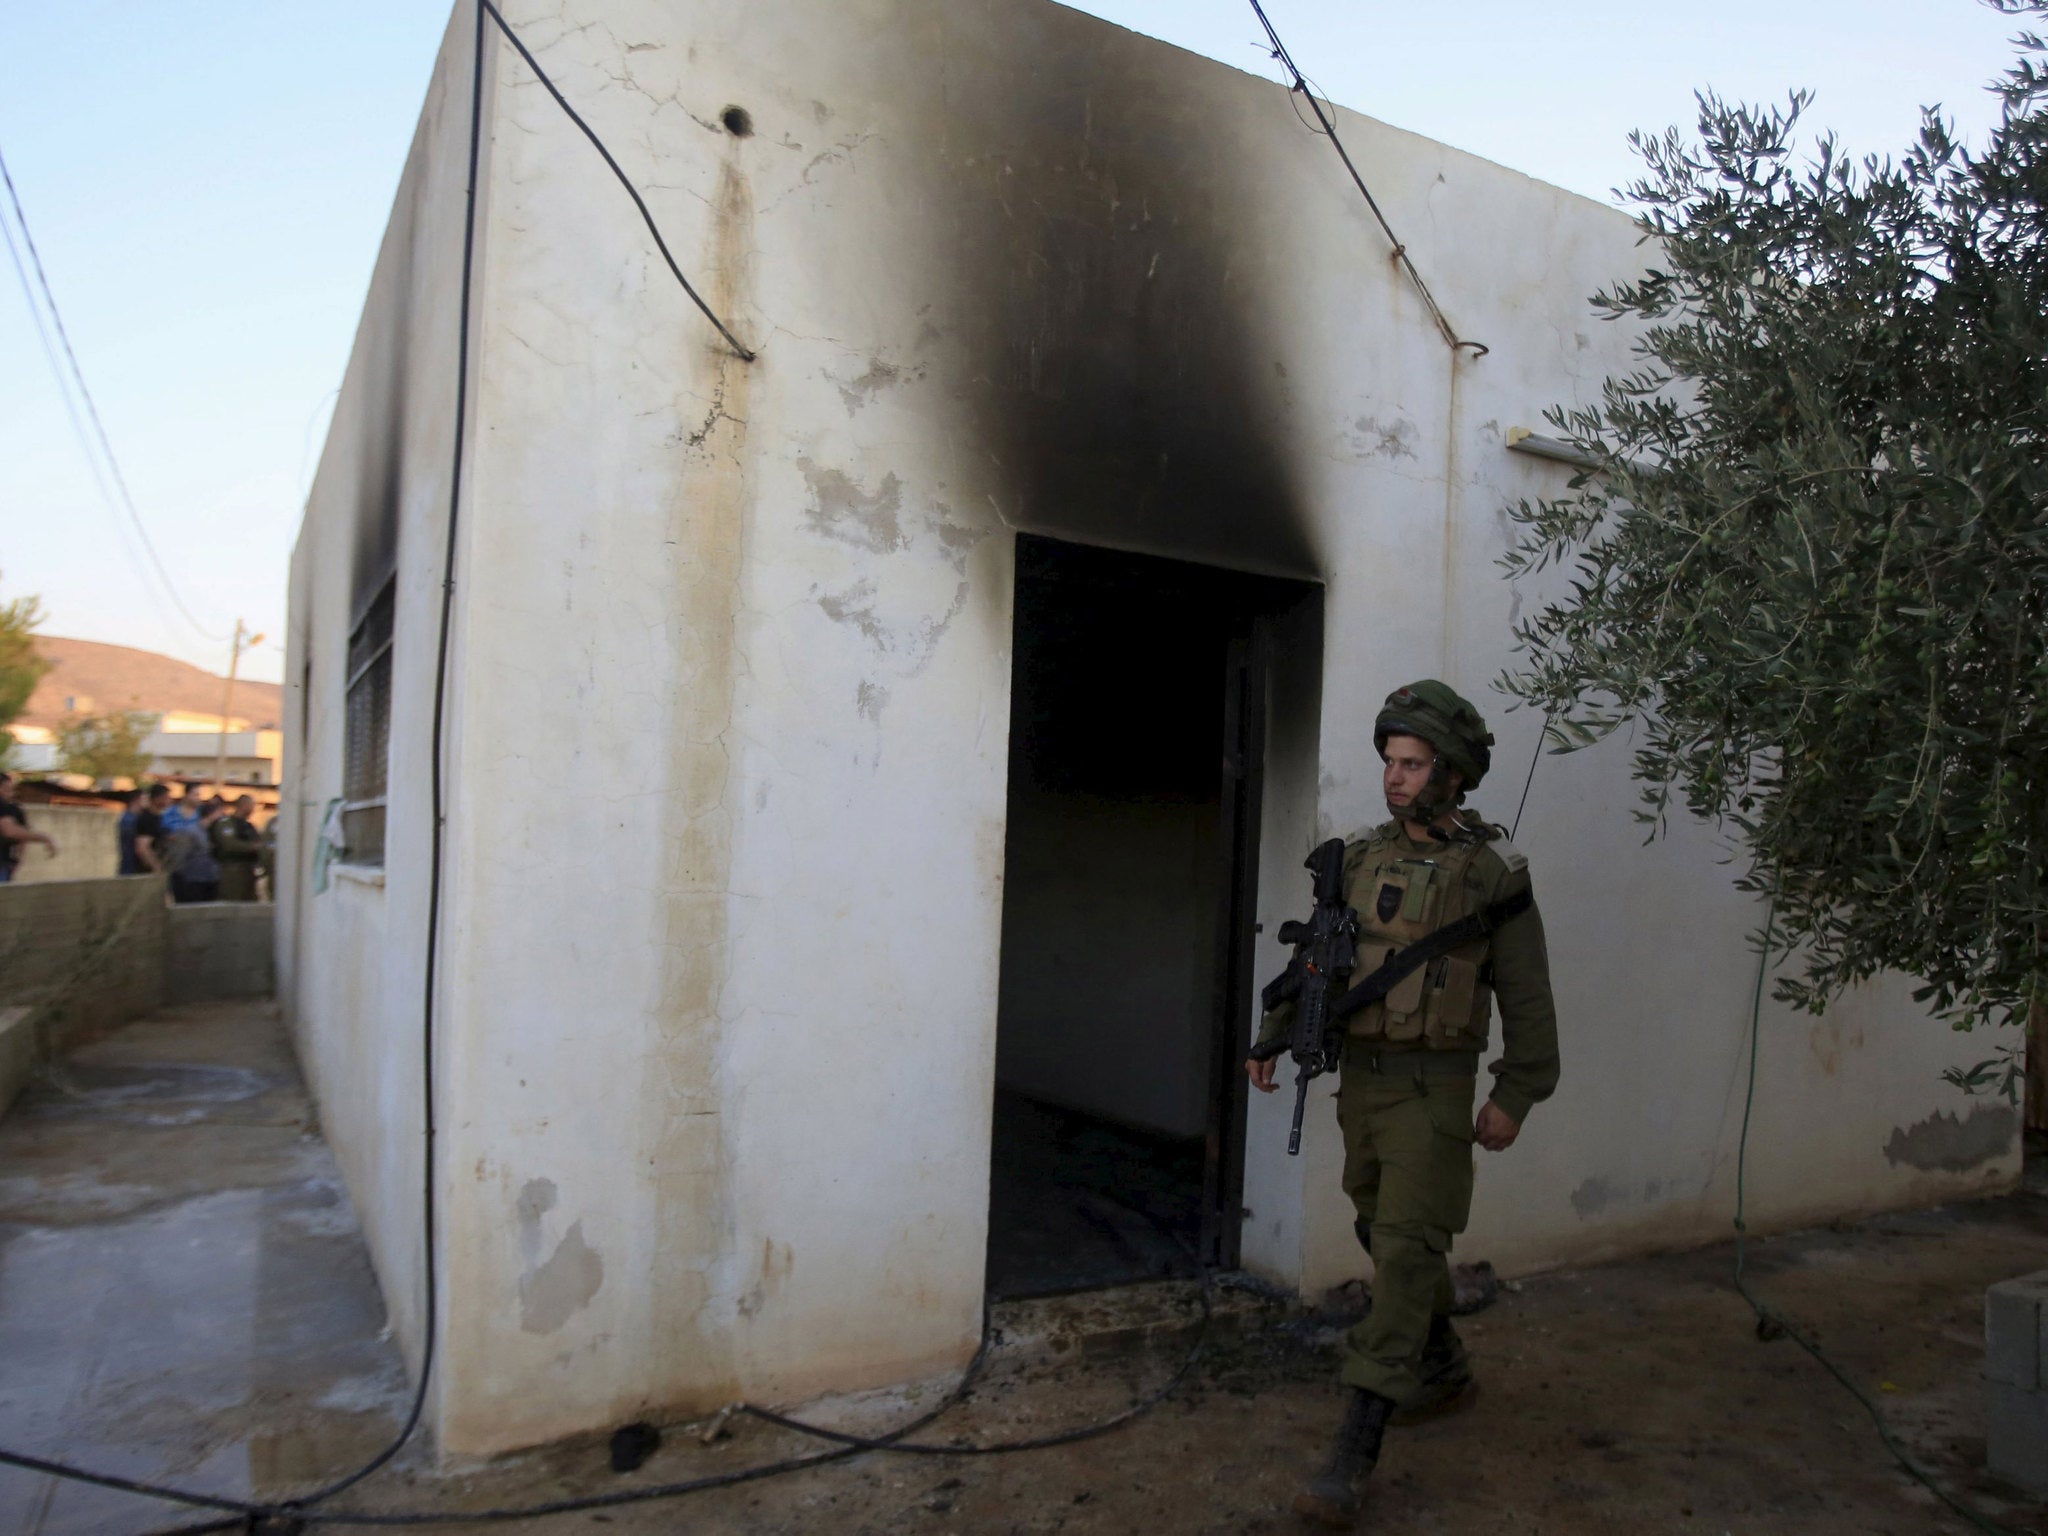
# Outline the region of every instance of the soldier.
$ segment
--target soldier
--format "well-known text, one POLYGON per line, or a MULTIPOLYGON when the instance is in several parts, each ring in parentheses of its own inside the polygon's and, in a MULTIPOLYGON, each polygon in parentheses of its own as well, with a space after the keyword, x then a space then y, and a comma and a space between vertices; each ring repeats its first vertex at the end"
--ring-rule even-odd
POLYGON ((254 798, 244 794, 234 802, 228 814, 213 822, 210 831, 212 848, 219 865, 218 900, 250 903, 257 899, 256 881, 258 864, 263 852, 262 837, 253 824, 254 798))
MULTIPOLYGON (((1345 1152, 1343 1184, 1355 1207, 1357 1236, 1374 1262, 1371 1311, 1346 1334, 1341 1379, 1349 1390, 1346 1414, 1324 1466, 1295 1499, 1296 1512, 1333 1527, 1352 1524, 1388 1424, 1464 1405, 1477 1389, 1450 1317, 1452 1293, 1447 1254, 1468 1218, 1474 1176, 1472 1143, 1498 1152, 1513 1144, 1531 1107, 1553 1093, 1560 1070, 1543 926, 1533 903, 1483 937, 1420 966, 1350 1022, 1337 1099, 1345 1152), (1477 1074, 1495 996, 1502 1015, 1503 1057, 1491 1067, 1496 1083, 1474 1119, 1477 1074)), ((1358 975, 1442 926, 1530 888, 1527 862, 1503 833, 1459 804, 1489 770, 1492 739, 1475 707, 1442 682, 1427 680, 1394 691, 1374 722, 1390 821, 1347 842, 1344 897, 1359 916, 1358 975)), ((1291 1003, 1266 1016, 1246 1070, 1255 1088, 1273 1092, 1275 1058, 1286 1049, 1291 1003)))

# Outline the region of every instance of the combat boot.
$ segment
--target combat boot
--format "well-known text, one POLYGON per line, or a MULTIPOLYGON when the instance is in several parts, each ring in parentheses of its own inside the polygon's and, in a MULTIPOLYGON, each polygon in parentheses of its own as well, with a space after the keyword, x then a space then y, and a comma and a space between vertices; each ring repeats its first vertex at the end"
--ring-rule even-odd
POLYGON ((1417 1364, 1420 1386, 1400 1401, 1391 1421, 1396 1426, 1408 1426, 1468 1407, 1477 1396, 1478 1386, 1472 1372, 1469 1357, 1448 1316, 1438 1315, 1432 1318, 1431 1330, 1417 1364))
POLYGON ((1384 1434, 1395 1406, 1390 1399, 1361 1388, 1351 1388, 1346 1415, 1338 1430, 1324 1467, 1296 1496, 1293 1507, 1297 1514, 1332 1528, 1347 1529, 1354 1523, 1362 1503, 1363 1485, 1377 1463, 1384 1434))

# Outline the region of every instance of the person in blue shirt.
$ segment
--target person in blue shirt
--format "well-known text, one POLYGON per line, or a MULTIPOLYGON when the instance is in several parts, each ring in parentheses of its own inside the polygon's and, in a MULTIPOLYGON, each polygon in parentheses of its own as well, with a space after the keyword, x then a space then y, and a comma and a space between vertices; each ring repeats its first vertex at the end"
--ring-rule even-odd
POLYGON ((180 904, 217 900, 221 873, 209 836, 210 825, 222 814, 218 806, 206 800, 197 787, 189 784, 182 799, 163 813, 163 845, 169 870, 172 899, 180 904))

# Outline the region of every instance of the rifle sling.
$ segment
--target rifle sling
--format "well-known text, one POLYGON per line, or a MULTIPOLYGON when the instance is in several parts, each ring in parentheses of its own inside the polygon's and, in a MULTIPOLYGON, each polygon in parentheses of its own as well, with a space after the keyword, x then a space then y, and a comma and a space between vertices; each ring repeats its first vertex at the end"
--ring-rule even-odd
POLYGON ((1418 967, 1439 956, 1490 933, 1533 905, 1533 888, 1526 888, 1437 929, 1412 945, 1393 954, 1374 971, 1329 1004, 1327 1018, 1333 1024, 1383 999, 1392 988, 1418 967))

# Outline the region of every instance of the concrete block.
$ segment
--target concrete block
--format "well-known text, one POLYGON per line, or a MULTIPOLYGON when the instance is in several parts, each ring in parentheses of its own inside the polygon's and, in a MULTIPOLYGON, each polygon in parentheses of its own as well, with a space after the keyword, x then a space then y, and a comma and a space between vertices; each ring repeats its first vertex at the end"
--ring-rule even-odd
POLYGON ((1987 1460, 1991 1474, 2032 1494, 2048 1496, 2048 1392, 2029 1391, 1994 1381, 1987 1386, 1987 1460))
POLYGON ((37 1062, 35 1031, 32 1024, 32 1010, 25 1006, 0 1008, 0 1115, 4 1115, 33 1072, 37 1062))
POLYGON ((2043 1388, 2044 1335, 2048 1335, 2048 1270, 1995 1284, 1987 1289, 1985 1308, 1986 1338, 1986 1378, 1990 1382, 2028 1392, 2043 1388))

